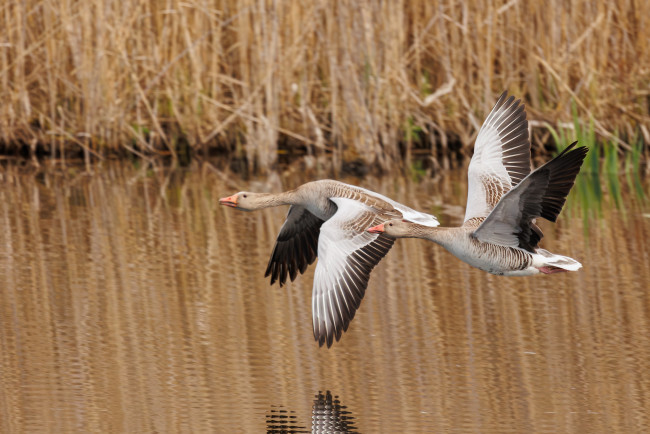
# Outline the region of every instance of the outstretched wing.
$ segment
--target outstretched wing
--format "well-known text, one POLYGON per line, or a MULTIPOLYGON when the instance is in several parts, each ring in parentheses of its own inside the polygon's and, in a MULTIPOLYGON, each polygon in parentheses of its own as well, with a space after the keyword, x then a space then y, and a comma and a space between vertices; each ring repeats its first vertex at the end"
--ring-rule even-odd
POLYGON ((500 97, 483 124, 476 139, 475 147, 468 171, 468 197, 465 218, 466 223, 469 219, 486 217, 496 205, 502 197, 530 173, 530 144, 528 128, 524 106, 519 100, 515 101, 513 96, 508 98, 505 91, 500 97))
POLYGON ((292 205, 289 210, 287 217, 279 233, 264 276, 271 276, 271 285, 279 279, 280 287, 286 283, 287 275, 293 282, 298 272, 303 273, 307 267, 315 261, 317 255, 318 241, 320 229, 324 221, 314 215, 302 206, 292 205))
POLYGON ((534 223, 535 218, 542 217, 550 221, 555 222, 574 183, 588 149, 584 147, 574 148, 576 141, 555 158, 534 171, 505 195, 481 225, 473 232, 473 236, 481 241, 512 247, 517 247, 534 252, 543 235, 541 231, 534 223))
POLYGON ((326 221, 321 228, 318 246, 318 261, 315 272, 312 299, 313 330, 315 338, 321 346, 325 343, 330 347, 335 339, 339 340, 342 334, 348 327, 365 294, 371 271, 392 247, 394 240, 385 236, 366 232, 367 228, 381 223, 389 219, 402 216, 398 211, 377 213, 375 209, 355 200, 340 198, 332 198, 339 208, 332 218, 326 221))

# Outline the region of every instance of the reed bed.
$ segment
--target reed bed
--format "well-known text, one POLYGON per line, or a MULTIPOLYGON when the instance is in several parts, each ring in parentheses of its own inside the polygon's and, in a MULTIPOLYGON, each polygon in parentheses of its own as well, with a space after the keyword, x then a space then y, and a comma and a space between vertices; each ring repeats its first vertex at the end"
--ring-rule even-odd
POLYGON ((650 7, 646 1, 622 0, 595 2, 587 0, 517 1, 439 1, 315 0, 298 2, 285 0, 156 1, 66 0, 9 0, 0 9, 0 145, 5 153, 27 150, 63 159, 82 152, 87 161, 116 153, 148 156, 222 153, 245 162, 249 170, 272 170, 281 156, 298 154, 339 167, 343 162, 358 160, 389 170, 420 156, 445 167, 458 155, 469 155, 478 127, 503 89, 526 100, 538 151, 552 141, 552 129, 573 127, 572 109, 594 129, 596 139, 613 143, 617 154, 640 148, 641 160, 647 161, 650 136, 650 7))

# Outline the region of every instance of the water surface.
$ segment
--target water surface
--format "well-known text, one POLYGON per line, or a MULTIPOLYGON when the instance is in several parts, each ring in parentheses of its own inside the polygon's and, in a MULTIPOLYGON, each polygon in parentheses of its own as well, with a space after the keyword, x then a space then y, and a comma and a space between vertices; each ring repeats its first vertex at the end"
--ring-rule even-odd
MULTIPOLYGON (((401 239, 374 271, 363 303, 346 334, 331 349, 319 348, 312 337, 310 296, 314 267, 285 287, 270 286, 263 273, 287 208, 246 213, 218 206, 217 198, 240 190, 283 191, 312 179, 294 173, 248 180, 199 166, 185 172, 149 171, 116 164, 85 173, 69 169, 32 173, 10 167, 3 170, 0 181, 0 406, 0 432, 274 432, 311 432, 312 424, 323 423, 367 433, 382 432, 650 432, 650 209, 623 188, 621 201, 609 200, 606 191, 597 212, 584 210, 587 203, 574 196, 556 224, 544 223, 543 248, 578 259, 585 267, 578 272, 519 278, 497 277, 467 266, 431 242, 401 239)), ((438 214, 443 224, 454 225, 462 222, 466 190, 465 175, 461 171, 419 182, 399 177, 341 179, 372 189, 418 209, 438 214)))

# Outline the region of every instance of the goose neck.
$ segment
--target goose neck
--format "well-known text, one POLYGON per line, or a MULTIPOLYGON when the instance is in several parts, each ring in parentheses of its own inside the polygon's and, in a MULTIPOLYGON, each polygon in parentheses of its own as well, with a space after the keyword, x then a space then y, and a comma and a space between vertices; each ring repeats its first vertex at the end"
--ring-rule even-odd
POLYGON ((421 226, 419 224, 417 230, 419 234, 418 237, 425 238, 438 244, 444 247, 448 247, 453 241, 455 237, 456 228, 442 227, 431 227, 421 226))

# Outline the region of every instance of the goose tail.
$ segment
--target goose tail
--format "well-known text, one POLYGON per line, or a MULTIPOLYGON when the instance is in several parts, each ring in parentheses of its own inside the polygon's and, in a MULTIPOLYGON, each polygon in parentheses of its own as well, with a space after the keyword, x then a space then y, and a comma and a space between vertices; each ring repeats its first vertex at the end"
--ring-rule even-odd
POLYGON ((536 252, 544 257, 544 267, 550 267, 551 270, 564 271, 576 271, 582 267, 581 263, 572 258, 551 253, 543 249, 538 249, 536 252))

